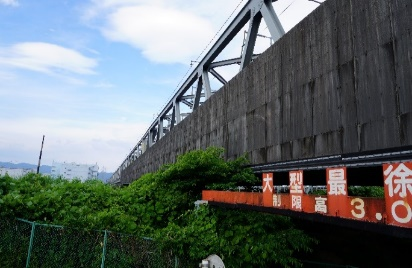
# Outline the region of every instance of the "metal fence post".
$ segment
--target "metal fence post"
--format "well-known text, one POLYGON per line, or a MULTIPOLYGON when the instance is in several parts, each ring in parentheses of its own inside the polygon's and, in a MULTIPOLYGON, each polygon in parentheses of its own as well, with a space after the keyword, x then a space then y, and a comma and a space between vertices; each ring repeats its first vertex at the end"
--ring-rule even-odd
POLYGON ((30 264, 30 260, 32 248, 33 244, 35 228, 36 223, 35 222, 31 222, 32 226, 31 232, 30 241, 28 252, 26 263, 26 268, 28 268, 30 264))
POLYGON ((107 236, 107 230, 105 230, 104 240, 103 247, 102 259, 101 268, 104 268, 105 258, 106 252, 107 236))

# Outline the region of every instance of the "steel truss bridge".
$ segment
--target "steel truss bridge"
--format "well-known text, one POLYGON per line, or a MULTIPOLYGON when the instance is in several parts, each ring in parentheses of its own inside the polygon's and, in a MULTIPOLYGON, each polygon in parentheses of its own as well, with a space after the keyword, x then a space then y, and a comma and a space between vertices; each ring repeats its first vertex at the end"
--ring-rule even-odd
POLYGON ((278 0, 249 0, 214 44, 199 63, 158 115, 149 128, 137 144, 135 145, 126 158, 110 179, 110 183, 115 183, 120 180, 121 172, 125 169, 147 150, 147 148, 151 147, 192 112, 208 99, 213 93, 210 83, 210 74, 214 77, 223 85, 228 84, 225 78, 216 71, 216 68, 236 64, 240 65, 239 71, 243 70, 250 62, 259 56, 253 53, 257 37, 259 36, 258 31, 263 18, 270 33, 270 37, 274 43, 285 34, 285 32, 273 8, 272 3, 278 0), (242 49, 241 57, 216 61, 215 60, 247 23, 249 23, 247 34, 242 49), (181 105, 186 105, 190 112, 181 112, 181 105), (193 87, 197 88, 194 94, 191 92, 193 87))

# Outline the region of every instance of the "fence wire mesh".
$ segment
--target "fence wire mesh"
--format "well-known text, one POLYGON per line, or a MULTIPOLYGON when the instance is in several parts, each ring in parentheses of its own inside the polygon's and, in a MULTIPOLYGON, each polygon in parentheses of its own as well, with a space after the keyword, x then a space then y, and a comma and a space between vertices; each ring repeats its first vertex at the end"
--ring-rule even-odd
POLYGON ((0 222, 0 267, 25 267, 27 258, 28 251, 28 247, 30 243, 31 232, 32 226, 24 222, 11 220, 7 220, 1 219, 0 222))
POLYGON ((83 267, 132 268, 130 267, 149 268, 182 267, 171 252, 161 252, 153 240, 140 238, 129 235, 116 233, 107 231, 91 231, 68 228, 60 226, 40 224, 19 219, 10 219, 4 218, 0 220, 0 267, 43 267, 55 267, 62 268, 83 267))

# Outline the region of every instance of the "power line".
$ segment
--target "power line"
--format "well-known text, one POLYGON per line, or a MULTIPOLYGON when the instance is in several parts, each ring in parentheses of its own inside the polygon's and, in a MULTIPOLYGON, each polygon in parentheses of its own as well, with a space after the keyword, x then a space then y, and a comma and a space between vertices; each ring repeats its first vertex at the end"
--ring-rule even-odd
MULTIPOLYGON (((199 59, 206 50, 218 35, 223 28, 231 18, 235 12, 244 1, 245 0, 240 0, 240 1, 232 12, 219 29, 214 36, 209 42, 206 46, 194 61, 191 61, 191 63, 188 69, 181 79, 172 93, 169 97, 169 99, 174 95, 180 86, 184 79, 185 79, 192 68, 193 64, 193 62, 198 62, 199 59)), ((161 110, 165 107, 166 104, 165 104, 161 110)))
POLYGON ((294 0, 279 14, 279 16, 283 14, 296 0, 294 0))
MULTIPOLYGON (((293 3, 297 0, 294 0, 277 16, 280 17, 293 3)), ((267 25, 264 30, 263 28, 263 31, 269 28, 268 27, 267 25)), ((312 0, 308 0, 310 1, 312 0)))
POLYGON ((307 0, 310 1, 315 2, 316 3, 321 4, 323 3, 316 0, 307 0))
POLYGON ((214 36, 206 46, 200 54, 196 59, 195 61, 197 61, 200 57, 205 51, 214 40, 216 37, 220 32, 229 20, 233 15, 240 5, 244 0, 241 0, 236 7, 225 21, 218 31, 216 33, 214 36))

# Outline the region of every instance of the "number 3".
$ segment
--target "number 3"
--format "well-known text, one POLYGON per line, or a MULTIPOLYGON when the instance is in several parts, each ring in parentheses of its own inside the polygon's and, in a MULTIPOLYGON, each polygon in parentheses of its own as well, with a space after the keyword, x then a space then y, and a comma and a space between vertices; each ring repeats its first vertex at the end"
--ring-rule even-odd
POLYGON ((364 201, 362 199, 358 198, 353 198, 355 199, 351 200, 351 205, 356 207, 354 208, 360 211, 359 213, 355 212, 357 211, 351 210, 352 215, 356 218, 360 219, 364 217, 365 216, 364 201), (354 204, 356 203, 357 205, 354 204))

